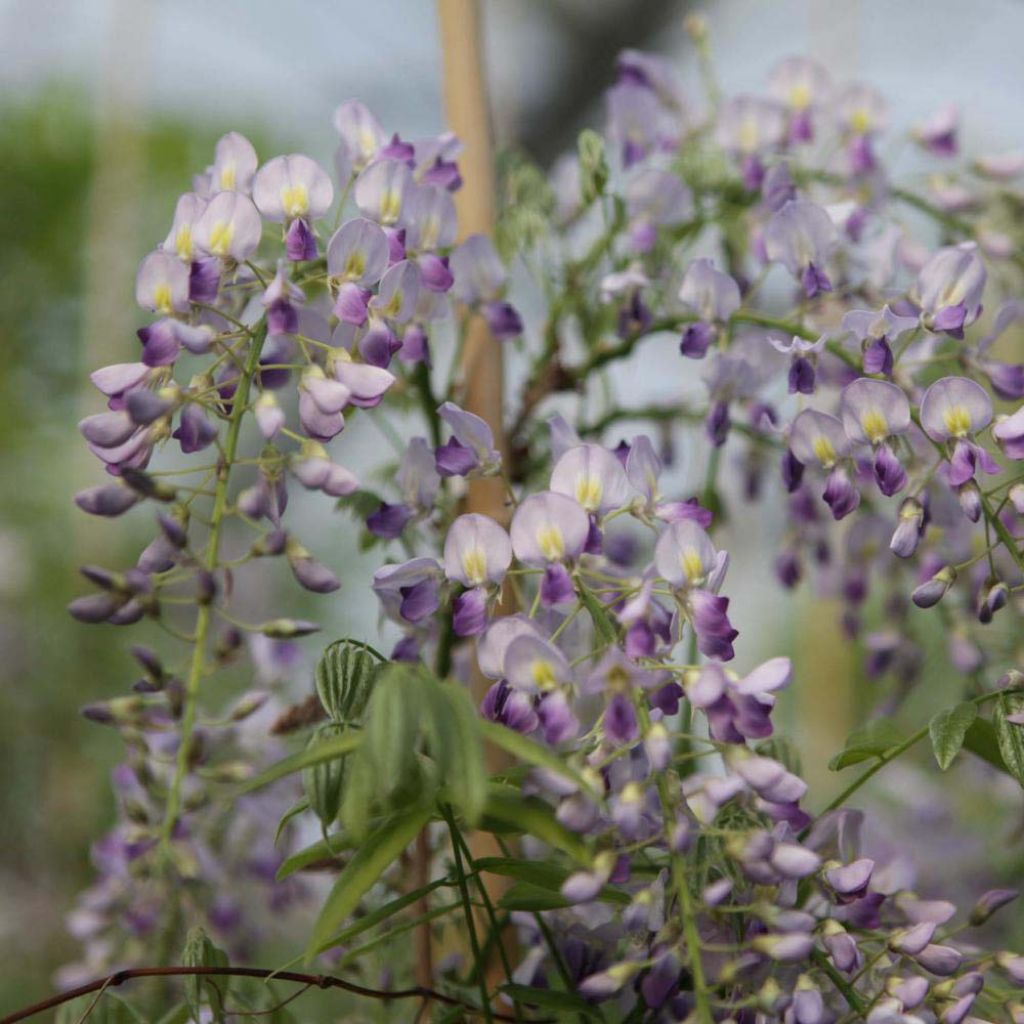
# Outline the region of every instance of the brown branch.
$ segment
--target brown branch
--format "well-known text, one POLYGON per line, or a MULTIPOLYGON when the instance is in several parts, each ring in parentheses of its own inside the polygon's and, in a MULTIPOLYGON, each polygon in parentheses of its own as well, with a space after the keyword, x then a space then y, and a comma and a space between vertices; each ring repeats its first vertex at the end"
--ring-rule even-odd
MULTIPOLYGON (((22 1008, 0 1019, 0 1024, 14 1024, 85 995, 95 993, 99 995, 132 979, 151 977, 243 977, 291 982, 322 989, 340 989, 361 997, 387 1001, 399 999, 423 999, 462 1009, 466 1013, 483 1016, 481 1009, 463 1001, 423 986, 390 991, 369 988, 329 975, 319 975, 290 971, 278 971, 262 968, 232 967, 198 967, 170 966, 166 967, 146 967, 125 969, 22 1008)), ((493 1020, 515 1022, 518 1018, 491 1011, 493 1020)), ((535 1024, 550 1024, 545 1021, 536 1021, 535 1024)))

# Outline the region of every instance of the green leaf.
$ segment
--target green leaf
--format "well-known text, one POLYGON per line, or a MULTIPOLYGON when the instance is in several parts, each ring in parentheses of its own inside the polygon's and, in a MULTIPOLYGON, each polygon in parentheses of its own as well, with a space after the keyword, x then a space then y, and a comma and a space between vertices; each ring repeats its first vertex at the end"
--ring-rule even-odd
POLYGON ((351 925, 335 934, 330 941, 331 948, 348 942, 356 936, 385 921, 430 893, 443 886, 452 884, 449 879, 441 878, 402 895, 360 918, 351 925))
POLYGON ((595 1019, 600 1019, 600 1013, 594 1006, 575 994, 555 989, 541 989, 523 985, 510 983, 502 986, 500 991, 520 1004, 569 1013, 577 1013, 595 1019))
POLYGON ((366 836, 336 881, 322 908, 314 927, 306 953, 307 962, 332 945, 332 938, 356 907, 363 896, 397 857, 406 849, 430 818, 430 811, 423 808, 414 808, 394 815, 366 836))
POLYGON ((441 783, 446 789, 448 801, 460 811, 465 821, 471 828, 476 826, 483 811, 487 795, 487 774, 479 725, 481 719, 469 695, 461 686, 451 683, 440 683, 436 686, 443 699, 438 711, 440 720, 434 722, 434 733, 445 746, 442 752, 430 747, 432 756, 444 755, 445 762, 441 774, 441 783))
POLYGON ((343 735, 319 744, 314 748, 310 748, 285 758, 258 775, 242 784, 234 793, 239 796, 256 790, 313 765, 348 755, 357 749, 362 741, 361 733, 355 730, 351 730, 343 735))
MULTIPOLYGON (((514 878, 535 887, 558 893, 563 883, 570 873, 570 869, 550 861, 497 857, 486 857, 473 860, 473 864, 476 870, 514 878)), ((626 893, 609 886, 602 888, 598 898, 604 902, 626 905, 630 902, 630 898, 626 893)))
POLYGON ((478 728, 485 739, 504 750, 520 761, 552 772, 570 780, 583 789, 589 791, 590 787, 578 771, 564 761, 549 748, 503 725, 480 719, 478 728))
POLYGON ((984 760, 997 769, 1005 773, 1010 774, 1009 770, 1002 757, 995 729, 991 722, 979 717, 971 725, 968 729, 965 737, 964 748, 984 760))
POLYGON ((992 719, 999 750, 1009 774, 1015 778, 1024 787, 1024 727, 1007 721, 1008 715, 1018 715, 1024 713, 1024 693, 1014 692, 1003 694, 997 699, 993 713, 992 719))
POLYGON ((845 749, 831 760, 828 767, 834 772, 842 769, 882 755, 903 741, 903 737, 898 728, 888 719, 880 719, 868 723, 864 726, 852 732, 847 739, 845 749))
POLYGON ((570 901, 563 897, 559 892, 523 881, 517 881, 503 894, 499 902, 500 908, 513 912, 538 912, 564 908, 571 905, 570 901))
POLYGON ((343 830, 331 834, 286 858, 277 871, 276 879, 280 881, 318 862, 327 860, 334 857, 340 852, 352 848, 355 844, 351 837, 343 830))
POLYGON ((971 702, 962 702, 936 714, 929 724, 929 733, 935 758, 941 770, 947 770, 962 747, 968 730, 977 716, 977 706, 971 702))
POLYGON ((309 810, 309 802, 303 798, 290 808, 282 817, 278 824, 275 834, 274 844, 276 845, 280 840, 284 830, 292 819, 308 810, 309 810))
POLYGON ((486 828, 489 819, 508 825, 541 839, 553 848, 565 853, 578 863, 589 867, 592 859, 586 846, 577 834, 564 827, 556 818, 552 809, 547 803, 535 797, 525 796, 518 789, 493 784, 489 787, 481 827, 486 828))
POLYGON ((581 601, 589 614, 594 626, 595 632, 601 644, 605 646, 616 643, 618 636, 616 628, 607 610, 597 597, 584 586, 580 584, 578 589, 581 601))
MULTIPOLYGON (((191 1018, 195 1024, 199 1024, 204 997, 210 1008, 215 1020, 221 1023, 224 1019, 224 1010, 221 993, 211 979, 200 976, 190 976, 185 979, 185 994, 191 1018)), ((197 926, 192 928, 188 933, 182 955, 182 964, 187 967, 227 967, 229 962, 227 955, 212 943, 202 928, 197 926)))

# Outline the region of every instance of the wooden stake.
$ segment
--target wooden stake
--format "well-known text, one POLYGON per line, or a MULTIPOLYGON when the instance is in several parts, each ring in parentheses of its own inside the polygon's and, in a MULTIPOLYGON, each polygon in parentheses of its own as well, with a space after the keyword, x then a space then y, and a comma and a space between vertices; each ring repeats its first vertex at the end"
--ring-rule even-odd
MULTIPOLYGON (((464 185, 454 196, 459 222, 460 237, 493 231, 495 216, 494 158, 487 88, 483 64, 479 0, 438 0, 439 27, 444 69, 443 88, 447 123, 464 145, 459 160, 464 185)), ((488 422, 504 465, 508 465, 508 443, 504 428, 502 351, 482 317, 475 315, 469 320, 460 370, 463 387, 463 408, 488 422)), ((506 525, 510 516, 503 482, 498 476, 470 480, 465 505, 467 511, 485 514, 506 525)), ((503 855, 495 839, 489 833, 473 833, 468 840, 473 859, 503 855)), ((488 874, 482 880, 492 901, 497 902, 508 886, 508 880, 488 874)), ((489 990, 505 981, 499 959, 494 954, 486 968, 489 990)), ((487 768, 492 773, 507 768, 509 761, 497 748, 487 748, 487 768)), ((474 700, 481 701, 490 682, 476 672, 471 685, 474 700)), ((501 939, 511 959, 512 936, 509 932, 501 939)), ((515 611, 507 596, 500 613, 515 611)))

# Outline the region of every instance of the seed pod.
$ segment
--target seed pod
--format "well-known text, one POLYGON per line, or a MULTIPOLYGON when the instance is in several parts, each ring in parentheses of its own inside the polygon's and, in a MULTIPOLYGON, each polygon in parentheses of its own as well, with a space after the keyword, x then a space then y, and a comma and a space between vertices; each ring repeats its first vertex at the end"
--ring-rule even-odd
POLYGON ((324 708, 332 720, 339 723, 353 723, 361 720, 374 685, 384 663, 378 655, 365 645, 349 639, 343 639, 330 644, 321 657, 315 673, 317 691, 324 708))
MULTIPOLYGON (((340 808, 345 769, 345 759, 340 757, 310 766, 303 771, 303 787, 310 806, 321 822, 325 831, 337 817, 340 808)), ((307 749, 312 749, 326 740, 335 738, 345 731, 344 726, 333 723, 321 727, 312 735, 307 749)))

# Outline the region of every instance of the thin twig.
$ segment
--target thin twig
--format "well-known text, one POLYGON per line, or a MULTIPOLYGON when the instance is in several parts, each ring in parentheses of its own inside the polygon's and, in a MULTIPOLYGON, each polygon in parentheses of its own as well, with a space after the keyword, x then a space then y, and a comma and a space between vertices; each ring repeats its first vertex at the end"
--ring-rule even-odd
MULTIPOLYGON (((498 1013, 489 1009, 485 1011, 464 1001, 423 986, 391 991, 374 989, 349 982, 335 976, 249 967, 201 967, 170 966, 166 967, 145 967, 125 969, 22 1008, 0 1019, 0 1024, 14 1024, 85 995, 97 992, 97 1000, 107 989, 117 987, 132 979, 151 977, 243 977, 290 982, 327 989, 339 989, 361 997, 386 1001, 402 999, 428 999, 479 1016, 489 1015, 492 1020, 515 1023, 515 1017, 498 1013)), ((553 1022, 537 1020, 533 1024, 553 1024, 553 1022)))

